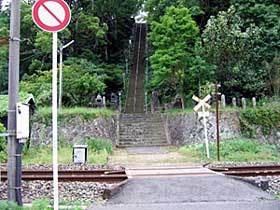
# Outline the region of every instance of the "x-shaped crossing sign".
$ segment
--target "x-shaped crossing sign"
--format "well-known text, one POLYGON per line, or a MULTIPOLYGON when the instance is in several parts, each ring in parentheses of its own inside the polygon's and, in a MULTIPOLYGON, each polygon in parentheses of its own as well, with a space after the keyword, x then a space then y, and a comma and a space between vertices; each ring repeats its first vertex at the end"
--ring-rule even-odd
POLYGON ((194 107, 194 111, 198 112, 197 111, 204 105, 204 106, 209 109, 212 107, 207 103, 208 101, 211 97, 209 94, 203 99, 200 99, 200 98, 194 95, 193 95, 192 99, 196 101, 197 102, 199 103, 194 107))

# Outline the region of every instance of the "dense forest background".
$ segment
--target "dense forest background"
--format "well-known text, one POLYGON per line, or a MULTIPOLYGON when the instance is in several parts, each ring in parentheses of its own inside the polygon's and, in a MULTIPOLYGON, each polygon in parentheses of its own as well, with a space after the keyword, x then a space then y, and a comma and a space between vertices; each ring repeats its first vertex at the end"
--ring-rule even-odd
MULTIPOLYGON (((149 95, 152 90, 157 90, 162 102, 170 102, 178 93, 185 102, 194 94, 203 96, 205 88, 217 80, 221 85, 221 91, 229 97, 279 97, 280 89, 280 2, 276 0, 148 0, 93 0, 67 1, 72 11, 72 19, 68 28, 59 33, 59 46, 72 40, 76 41, 64 50, 63 85, 63 100, 64 106, 88 106, 94 97, 99 93, 108 96, 113 92, 123 91, 124 86, 126 67, 130 68, 132 59, 134 18, 141 9, 148 12, 149 38, 149 80, 146 86, 149 95)), ((20 87, 21 91, 33 93, 39 105, 49 105, 51 100, 51 34, 40 30, 33 22, 31 15, 32 3, 21 2, 21 38, 20 87)), ((8 64, 8 46, 0 46, 0 94, 7 94, 8 64)), ((9 9, 0 12, 0 37, 9 36, 9 9)))

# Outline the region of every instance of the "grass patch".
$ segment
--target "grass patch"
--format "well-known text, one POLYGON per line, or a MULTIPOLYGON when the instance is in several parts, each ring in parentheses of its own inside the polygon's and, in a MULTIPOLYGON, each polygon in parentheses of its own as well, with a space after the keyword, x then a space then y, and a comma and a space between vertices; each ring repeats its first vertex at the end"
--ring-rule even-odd
MULTIPOLYGON (((265 144, 261 143, 256 140, 248 139, 232 139, 234 140, 221 141, 220 146, 220 155, 221 161, 245 162, 264 161, 280 161, 280 157, 279 153, 274 145, 265 144)), ((189 156, 195 159, 202 160, 207 160, 205 144, 198 144, 194 145, 187 145, 180 148, 179 152, 184 155, 189 156)), ((211 156, 210 160, 215 161, 217 160, 216 147, 216 143, 210 143, 209 147, 211 156)))
POLYGON ((169 109, 164 111, 164 113, 167 113, 173 115, 174 114, 189 113, 194 113, 194 110, 190 108, 186 108, 188 109, 169 109))
MULTIPOLYGON (((58 119, 60 122, 64 121, 68 121, 72 118, 79 116, 84 117, 82 118, 86 120, 95 119, 100 117, 104 117, 104 118, 113 116, 116 112, 112 110, 105 108, 98 108, 78 107, 75 107, 71 108, 62 108, 58 113, 58 119)), ((44 122, 48 124, 51 122, 52 116, 52 107, 40 107, 34 117, 33 121, 39 121, 44 122)))
MULTIPOLYGON (((94 164, 103 165, 107 163, 108 155, 112 153, 113 152, 113 148, 112 143, 107 140, 99 139, 90 139, 92 143, 88 145, 88 159, 87 163, 92 164, 94 164)), ((42 147, 33 147, 24 152, 23 157, 23 164, 25 165, 36 164, 52 164, 52 147, 50 146, 46 146, 42 147)), ((73 148, 70 146, 65 147, 65 143, 64 146, 60 146, 58 150, 58 158, 59 164, 69 164, 73 162, 72 157, 73 148)))
MULTIPOLYGON (((31 206, 30 207, 24 206, 18 206, 16 203, 7 201, 0 201, 0 209, 3 210, 53 210, 52 203, 52 201, 48 199, 37 199, 33 201, 31 206)), ((71 210, 82 210, 84 205, 88 206, 91 204, 87 202, 82 202, 76 201, 74 202, 60 202, 61 207, 62 205, 71 206, 71 210)), ((69 207, 64 207, 60 208, 58 209, 69 209, 69 207)))
MULTIPOLYGON (((25 165, 38 164, 52 164, 52 148, 48 146, 44 146, 46 147, 42 147, 30 148, 27 153, 23 154, 23 164, 25 165)), ((93 151, 89 150, 88 153, 88 159, 87 163, 92 164, 94 164, 103 165, 107 163, 108 152, 106 150, 98 151, 93 151)), ((72 159, 72 155, 73 149, 70 147, 66 147, 64 148, 60 148, 58 151, 58 158, 59 164, 68 164, 73 163, 72 159)))
POLYGON ((112 154, 113 152, 113 147, 112 142, 106 139, 99 138, 93 139, 90 138, 86 140, 88 147, 91 150, 97 152, 105 150, 107 153, 112 154))
MULTIPOLYGON (((189 108, 185 109, 173 109, 165 110, 164 113, 170 114, 172 115, 188 113, 195 113, 195 112, 192 108, 189 108)), ((239 111, 242 109, 238 107, 234 107, 228 106, 224 108, 219 107, 219 112, 234 112, 239 111)), ((214 106, 212 106, 212 108, 208 111, 212 112, 216 112, 216 110, 214 106)))

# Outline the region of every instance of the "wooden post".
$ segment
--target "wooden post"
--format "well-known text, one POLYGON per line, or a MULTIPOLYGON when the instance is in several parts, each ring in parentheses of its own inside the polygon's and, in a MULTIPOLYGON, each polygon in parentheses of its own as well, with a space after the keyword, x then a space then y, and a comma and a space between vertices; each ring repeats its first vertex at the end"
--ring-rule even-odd
POLYGON ((216 105, 216 132, 217 148, 217 158, 219 162, 220 160, 220 147, 219 142, 220 144, 219 133, 219 109, 218 94, 218 85, 216 81, 215 85, 215 89, 216 105))

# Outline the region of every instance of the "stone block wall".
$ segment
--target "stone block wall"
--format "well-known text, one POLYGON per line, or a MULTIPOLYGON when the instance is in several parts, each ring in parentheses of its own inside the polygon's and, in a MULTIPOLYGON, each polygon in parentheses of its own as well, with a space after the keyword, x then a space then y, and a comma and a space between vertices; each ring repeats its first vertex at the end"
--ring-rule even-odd
MULTIPOLYGON (((203 143, 205 138, 204 139, 204 134, 203 119, 198 119, 198 115, 195 113, 184 113, 180 114, 162 114, 162 116, 164 123, 169 143, 172 145, 181 146, 186 144, 203 143)), ((227 139, 236 138, 241 136, 239 118, 238 112, 220 112, 219 118, 220 136, 221 139, 227 139)), ((215 113, 211 112, 210 111, 210 115, 207 121, 208 139, 213 142, 216 141, 216 122, 215 113)))
MULTIPOLYGON (((58 134, 59 138, 63 138, 71 143, 80 144, 85 143, 85 138, 102 138, 110 140, 115 143, 117 136, 117 116, 104 118, 99 118, 91 120, 85 120, 82 116, 77 116, 70 120, 58 123, 58 134)), ((47 125, 46 123, 36 121, 32 123, 31 136, 31 142, 30 140, 31 145, 47 145, 52 144, 52 129, 51 125, 47 125)))
MULTIPOLYGON (((81 116, 77 116, 66 121, 59 122, 58 131, 58 136, 71 143, 79 144, 84 143, 85 138, 102 138, 110 140, 115 146, 118 136, 118 116, 116 115, 111 117, 93 119, 91 120, 86 120, 81 116)), ((187 144, 204 143, 204 133, 203 120, 198 118, 197 113, 188 113, 168 114, 166 113, 161 115, 167 138, 170 145, 181 146, 187 144)), ((241 137, 239 114, 237 111, 222 111, 219 116, 220 130, 220 138, 224 140, 241 137)), ((52 145, 52 129, 50 123, 42 122, 39 120, 35 120, 32 124, 30 145, 52 145)), ((277 145, 280 149, 280 132, 273 129, 270 135, 263 135, 261 131, 261 127, 256 127, 256 135, 254 138, 261 140, 259 141, 277 145)), ((209 141, 216 142, 216 122, 215 113, 211 113, 207 122, 208 136, 209 141)))

